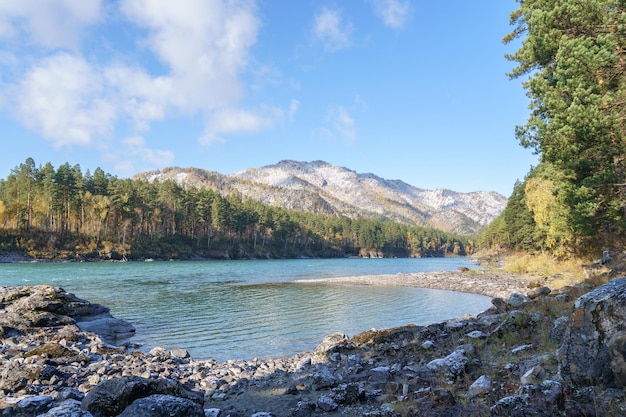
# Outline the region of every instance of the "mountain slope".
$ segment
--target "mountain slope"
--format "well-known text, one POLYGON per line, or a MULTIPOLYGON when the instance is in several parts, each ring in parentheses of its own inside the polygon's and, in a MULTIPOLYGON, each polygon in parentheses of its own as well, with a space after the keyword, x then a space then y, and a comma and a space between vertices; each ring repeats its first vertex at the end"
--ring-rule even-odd
POLYGON ((192 168, 173 168, 141 174, 137 176, 155 182, 171 179, 184 186, 210 187, 226 194, 238 192, 245 198, 251 198, 267 204, 296 210, 354 217, 364 217, 393 220, 412 225, 428 226, 462 234, 471 234, 483 228, 505 208, 507 199, 498 193, 481 191, 469 193, 461 193, 445 189, 426 190, 417 188, 398 180, 387 180, 372 174, 360 174, 348 169, 332 165, 322 161, 305 162, 282 161, 277 164, 247 170, 228 175, 192 168))

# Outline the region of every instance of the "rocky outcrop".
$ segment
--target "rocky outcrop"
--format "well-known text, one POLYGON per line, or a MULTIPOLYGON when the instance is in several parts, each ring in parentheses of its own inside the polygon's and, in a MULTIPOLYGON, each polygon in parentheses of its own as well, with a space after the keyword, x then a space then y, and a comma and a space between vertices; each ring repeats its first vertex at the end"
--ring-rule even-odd
POLYGON ((563 342, 559 350, 559 361, 562 375, 565 381, 576 387, 581 387, 591 385, 622 388, 626 386, 626 278, 618 278, 582 296, 575 302, 573 311, 569 318, 568 326, 565 331, 563 342))
MULTIPOLYGON (((1 288, 0 389, 0 416, 89 417, 128 416, 304 417, 327 416, 553 416, 619 415, 626 406, 625 390, 590 384, 575 379, 573 372, 585 357, 576 356, 577 342, 607 350, 607 360, 613 363, 608 342, 618 337, 621 324, 618 308, 623 280, 617 280, 578 299, 573 308, 569 301, 589 289, 578 287, 561 292, 544 290, 493 300, 493 307, 477 316, 422 326, 407 326, 383 330, 373 330, 351 337, 336 333, 326 338, 314 352, 276 359, 235 360, 219 363, 213 360, 194 361, 185 350, 154 348, 149 352, 133 351, 128 343, 112 346, 95 333, 82 331, 76 324, 76 317, 100 316, 107 309, 91 304, 54 287, 1 288), (556 343, 563 339, 557 360, 556 343), (577 317, 591 318, 590 323, 577 317)), ((615 387, 620 380, 612 365, 595 367, 611 370, 615 387)))
POLYGON ((194 392, 186 388, 179 383, 168 379, 151 379, 134 376, 122 376, 103 381, 91 390, 82 401, 82 408, 88 411, 95 417, 112 417, 120 415, 128 416, 137 415, 135 409, 139 410, 150 407, 168 416, 191 416, 195 414, 203 417, 203 410, 201 406, 204 401, 204 396, 198 392, 194 392))

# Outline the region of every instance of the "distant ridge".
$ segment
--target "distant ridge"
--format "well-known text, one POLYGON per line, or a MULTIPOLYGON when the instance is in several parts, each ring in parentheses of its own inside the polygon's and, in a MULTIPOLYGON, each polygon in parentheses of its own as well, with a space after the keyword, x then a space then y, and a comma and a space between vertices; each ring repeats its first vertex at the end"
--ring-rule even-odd
POLYGON ((481 230, 500 214, 507 204, 507 198, 498 193, 482 191, 463 193, 441 188, 430 190, 420 189, 399 180, 387 180, 370 173, 361 174, 346 168, 333 165, 323 161, 304 162, 285 160, 276 164, 257 168, 251 168, 229 175, 196 168, 169 168, 137 174, 135 178, 161 182, 170 179, 185 187, 190 186, 212 188, 225 195, 237 192, 244 198, 250 198, 266 204, 294 210, 358 218, 362 217, 396 221, 411 225, 427 226, 468 236, 481 230))

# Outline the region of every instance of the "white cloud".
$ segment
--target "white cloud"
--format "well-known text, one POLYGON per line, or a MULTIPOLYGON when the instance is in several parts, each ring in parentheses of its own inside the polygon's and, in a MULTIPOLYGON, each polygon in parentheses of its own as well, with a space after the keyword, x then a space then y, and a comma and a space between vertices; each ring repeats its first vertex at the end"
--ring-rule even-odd
POLYGON ((224 141, 221 135, 226 134, 255 132, 271 128, 284 118, 284 111, 277 107, 265 106, 257 110, 247 110, 236 108, 226 108, 220 109, 212 114, 207 124, 207 128, 203 137, 200 143, 207 144, 224 141))
POLYGON ((403 29, 411 16, 413 10, 409 0, 371 0, 371 3, 377 16, 382 19, 383 23, 387 26, 394 29, 403 29))
POLYGON ((328 106, 326 121, 331 127, 333 132, 345 141, 346 143, 351 144, 356 141, 357 137, 355 120, 351 117, 348 111, 344 106, 333 104, 328 106))
MULTIPOLYGON (((204 121, 204 137, 197 139, 202 143, 211 143, 230 133, 248 133, 270 128, 298 110, 299 103, 294 100, 284 109, 262 104, 251 110, 241 108, 246 88, 242 78, 251 68, 250 48, 256 41, 260 25, 253 0, 121 0, 111 3, 98 0, 0 0, 0 41, 8 52, 0 53, 0 64, 18 55, 20 63, 11 67, 14 75, 1 79, 0 105, 11 110, 20 121, 57 146, 77 146, 96 147, 120 158, 107 144, 117 143, 113 135, 128 135, 123 144, 129 149, 126 154, 148 163, 163 166, 173 159, 173 153, 151 148, 138 133, 148 131, 153 123, 174 116, 198 117, 204 121), (83 35, 97 24, 107 25, 110 17, 119 20, 127 19, 127 37, 141 32, 143 37, 123 50, 117 50, 105 39, 106 48, 96 54, 81 51, 83 35), (154 56, 162 65, 156 70, 141 60, 146 53, 154 56), (20 49, 22 44, 35 44, 37 48, 20 49)), ((265 67, 258 74, 264 74, 270 67, 265 67)), ((275 77, 281 73, 269 71, 275 77)), ((89 47, 93 48, 93 36, 89 47)))
POLYGON ((344 22, 340 10, 332 10, 328 8, 324 8, 315 17, 313 31, 316 38, 322 42, 326 50, 331 51, 336 51, 347 48, 352 45, 352 41, 353 25, 349 22, 344 22))
POLYGON ((30 69, 13 89, 16 107, 13 109, 22 123, 37 131, 53 142, 55 146, 94 145, 96 137, 109 134, 113 129, 116 116, 115 105, 107 99, 103 78, 82 58, 66 53, 60 53, 46 58, 30 69))
POLYGON ((225 2, 221 0, 192 0, 182 1, 140 0, 123 0, 121 9, 135 23, 148 29, 149 33, 146 43, 156 55, 170 70, 169 76, 172 87, 169 96, 170 103, 184 112, 191 113, 201 110, 209 110, 234 104, 242 98, 242 86, 239 77, 248 64, 248 50, 255 43, 259 26, 259 22, 254 13, 253 5, 248 2, 225 2))
POLYGON ((289 115, 290 119, 294 119, 292 118, 294 117, 296 112, 298 111, 300 107, 300 103, 298 100, 294 99, 292 99, 290 103, 289 110, 289 115))
POLYGON ((112 160, 116 160, 115 167, 117 171, 129 174, 135 173, 139 169, 145 169, 145 167, 163 167, 171 165, 175 158, 174 153, 170 151, 150 148, 144 138, 140 136, 133 136, 122 139, 120 148, 114 153, 108 153, 107 158, 112 160), (142 162, 140 167, 137 166, 137 162, 142 162))
POLYGON ((18 36, 26 36, 35 44, 50 48, 61 48, 76 49, 80 43, 80 34, 84 28, 100 21, 103 17, 102 0, 0 0, 0 38, 14 38, 18 36))

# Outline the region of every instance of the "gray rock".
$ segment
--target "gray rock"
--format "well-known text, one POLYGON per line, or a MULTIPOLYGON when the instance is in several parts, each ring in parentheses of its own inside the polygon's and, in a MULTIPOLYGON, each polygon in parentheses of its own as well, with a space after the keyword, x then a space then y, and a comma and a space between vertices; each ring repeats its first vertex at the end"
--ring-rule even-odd
POLYGON ((86 395, 82 402, 82 408, 90 412, 96 417, 104 417, 115 416, 119 414, 129 405, 138 399, 158 394, 178 397, 191 400, 199 404, 203 403, 205 397, 201 394, 190 391, 178 383, 171 380, 163 379, 155 380, 132 376, 115 378, 101 382, 86 395))
POLYGON ((327 412, 331 412, 336 410, 338 408, 338 404, 328 395, 324 394, 319 397, 317 403, 317 407, 323 411, 327 412))
POLYGON ((73 399, 67 399, 56 406, 52 408, 44 414, 41 414, 37 417, 93 417, 92 414, 82 409, 80 401, 73 399))
POLYGON ((609 387, 626 387, 626 278, 618 278, 582 296, 575 301, 574 307, 558 353, 559 371, 564 380, 575 387, 581 387, 591 384, 609 387))
POLYGON ((421 344, 421 348, 425 350, 429 350, 434 348, 435 344, 433 341, 429 340, 426 341, 425 341, 421 344))
POLYGON ((511 354, 518 354, 528 350, 533 349, 534 346, 531 344, 527 344, 525 345, 517 346, 511 350, 511 354))
POLYGON ((373 368, 369 370, 369 377, 370 381, 375 382, 384 382, 388 381, 391 377, 391 371, 389 367, 385 366, 378 366, 380 367, 373 368))
POLYGON ((518 293, 514 293, 509 296, 507 303, 512 307, 517 308, 530 301, 530 299, 526 296, 518 293))
POLYGON ((520 381, 522 385, 526 385, 535 384, 545 377, 546 373, 544 369, 541 366, 537 365, 531 368, 524 373, 521 377, 520 381))
POLYGON ((491 386, 492 382, 490 378, 485 375, 481 375, 477 380, 473 382, 468 391, 468 397, 471 398, 484 396, 488 394, 491 390, 491 386))
POLYGON ((28 370, 23 366, 15 361, 11 361, 7 364, 4 364, 2 371, 0 371, 0 389, 7 393, 14 393, 18 392, 27 386, 30 376, 28 370))
POLYGON ((321 366, 319 370, 313 375, 313 385, 316 390, 335 386, 339 381, 337 377, 329 367, 325 366, 321 366))
POLYGON ((48 410, 53 401, 52 397, 48 395, 38 395, 40 396, 28 397, 23 399, 19 401, 16 405, 15 409, 18 414, 29 415, 34 415, 42 413, 48 410))
POLYGON ((107 314, 98 316, 85 318, 76 322, 81 331, 94 333, 100 336, 107 343, 114 345, 118 345, 134 336, 135 332, 135 328, 129 323, 123 320, 115 318, 107 314))
POLYGON ((466 336, 472 339, 485 339, 489 336, 483 332, 478 330, 474 330, 474 331, 467 333, 466 336))
POLYGON ((189 352, 185 349, 177 348, 179 349, 172 349, 171 352, 171 356, 174 357, 184 359, 189 358, 190 356, 189 352))
POLYGON ((554 320, 553 325, 549 333, 549 338, 554 341, 558 341, 560 342, 563 338, 569 322, 569 318, 565 316, 561 316, 554 320))
POLYGON ((360 384, 356 383, 350 383, 348 384, 341 384, 337 387, 332 390, 331 398, 339 404, 352 404, 356 403, 364 397, 365 393, 363 389, 360 384))
POLYGON ((549 295, 551 293, 551 289, 547 287, 543 286, 541 287, 533 288, 527 293, 527 297, 531 299, 535 299, 540 297, 543 296, 549 295))
POLYGON ((427 368, 433 372, 445 374, 448 378, 455 378, 465 371, 469 362, 469 358, 465 355, 465 351, 463 348, 459 348, 444 358, 442 358, 433 360, 427 364, 427 368))
POLYGON ((326 336, 321 343, 317 347, 315 351, 316 355, 322 355, 322 356, 327 354, 334 348, 338 345, 343 344, 348 339, 346 335, 342 333, 337 332, 326 336))
POLYGON ((128 406, 118 417, 205 417, 204 411, 201 405, 194 402, 188 399, 176 397, 170 395, 156 394, 150 396, 138 399, 128 406))

